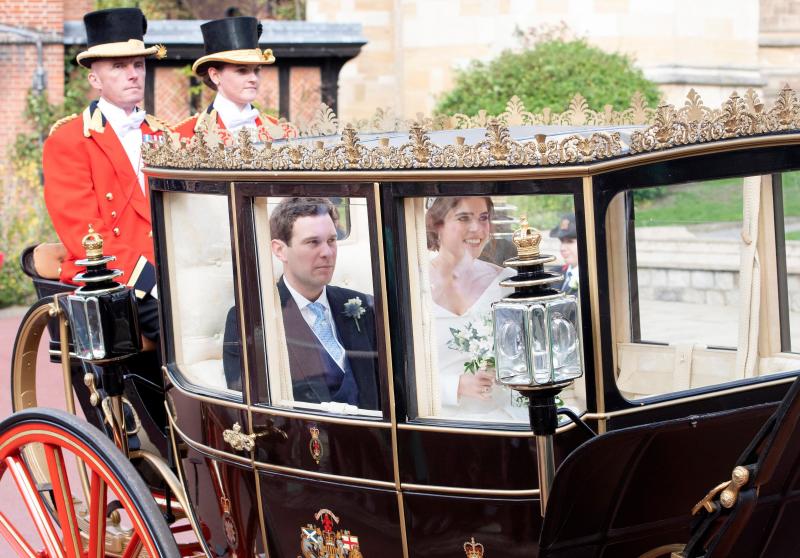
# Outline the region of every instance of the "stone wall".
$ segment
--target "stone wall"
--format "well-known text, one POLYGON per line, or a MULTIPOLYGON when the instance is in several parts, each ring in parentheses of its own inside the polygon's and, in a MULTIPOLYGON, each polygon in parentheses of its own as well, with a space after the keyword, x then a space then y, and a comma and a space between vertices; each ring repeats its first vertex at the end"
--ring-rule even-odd
POLYGON ((347 64, 341 74, 340 114, 346 119, 368 116, 377 106, 390 107, 409 118, 419 112, 430 113, 438 96, 452 86, 455 68, 462 67, 472 59, 491 59, 504 49, 516 46, 515 30, 567 22, 572 31, 604 49, 631 54, 651 78, 661 83, 668 100, 682 104, 687 90, 693 86, 703 95, 706 105, 717 105, 732 89, 762 86, 763 82, 758 69, 759 0, 737 0, 735 10, 727 0, 690 1, 685 0, 500 0, 493 2, 473 0, 308 0, 307 18, 312 21, 360 22, 369 41, 359 57, 347 64))
POLYGON ((639 266, 638 274, 639 295, 641 299, 662 301, 695 303, 700 304, 737 306, 739 301, 739 271, 699 270, 691 270, 662 267, 645 267, 639 266))
MULTIPOLYGON (((637 267, 639 294, 641 299, 648 300, 731 306, 739 305, 739 253, 741 244, 735 241, 645 240, 637 240, 637 267)), ((800 242, 792 241, 786 243, 787 271, 787 287, 790 312, 800 312, 800 242)))
MULTIPOLYGON (((761 6, 760 14, 759 59, 764 77, 768 83, 768 91, 776 91, 786 83, 795 88, 800 88, 800 13, 800 3, 795 0, 760 0, 761 6)), ((772 97, 771 93, 765 96, 768 101, 772 97)))

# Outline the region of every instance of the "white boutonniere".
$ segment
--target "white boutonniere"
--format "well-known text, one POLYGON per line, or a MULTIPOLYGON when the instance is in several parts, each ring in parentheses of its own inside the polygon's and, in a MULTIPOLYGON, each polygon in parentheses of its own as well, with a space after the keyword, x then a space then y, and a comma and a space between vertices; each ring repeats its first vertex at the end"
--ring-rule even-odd
POLYGON ((577 273, 574 273, 570 279, 569 284, 568 282, 568 287, 570 291, 577 291, 579 286, 579 279, 577 273))
POLYGON ((354 320, 358 331, 360 332, 360 328, 359 319, 364 315, 366 311, 363 307, 360 297, 355 297, 346 301, 344 305, 344 309, 343 313, 345 316, 354 320))

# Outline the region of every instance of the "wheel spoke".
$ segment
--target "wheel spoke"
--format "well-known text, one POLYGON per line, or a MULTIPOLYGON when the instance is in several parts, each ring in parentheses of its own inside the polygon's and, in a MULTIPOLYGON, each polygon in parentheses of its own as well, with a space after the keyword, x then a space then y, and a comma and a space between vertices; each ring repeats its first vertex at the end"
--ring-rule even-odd
POLYGON ((89 531, 89 542, 86 556, 89 558, 103 558, 105 555, 105 542, 107 511, 107 483, 94 471, 92 472, 90 501, 89 508, 90 512, 89 531))
POLYGON ((5 462, 9 472, 12 476, 22 497, 26 507, 46 549, 52 558, 65 558, 58 535, 48 512, 24 463, 18 454, 6 458, 5 462))
POLYGON ((134 531, 122 557, 123 558, 133 558, 138 557, 143 547, 141 539, 138 532, 134 531))
POLYGON ((6 540, 13 550, 20 556, 28 558, 39 558, 40 554, 35 551, 18 531, 10 522, 6 516, 0 513, 0 533, 6 540))
POLYGON ((83 548, 74 507, 72 494, 61 448, 47 444, 45 444, 45 453, 49 471, 51 484, 63 538, 63 545, 67 558, 82 558, 83 548))

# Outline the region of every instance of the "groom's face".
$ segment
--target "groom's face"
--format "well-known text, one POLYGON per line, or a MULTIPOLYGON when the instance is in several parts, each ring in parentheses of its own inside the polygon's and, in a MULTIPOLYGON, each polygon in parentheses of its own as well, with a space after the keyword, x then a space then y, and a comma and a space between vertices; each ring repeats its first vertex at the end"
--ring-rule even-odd
POLYGON ((283 262, 285 275, 293 287, 310 300, 316 300, 324 286, 330 282, 335 268, 337 252, 337 230, 330 216, 323 215, 298 217, 293 225, 291 238, 288 244, 278 240, 273 241, 273 252, 283 262))

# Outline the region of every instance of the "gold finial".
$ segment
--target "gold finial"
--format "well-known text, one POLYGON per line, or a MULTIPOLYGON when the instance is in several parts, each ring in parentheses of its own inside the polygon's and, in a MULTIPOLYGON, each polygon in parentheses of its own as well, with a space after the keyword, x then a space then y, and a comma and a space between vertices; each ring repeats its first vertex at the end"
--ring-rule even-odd
POLYGON ((519 228, 514 231, 512 239, 517 248, 518 256, 521 259, 530 259, 538 257, 540 253, 539 245, 542 237, 540 231, 532 227, 528 224, 527 217, 523 215, 520 220, 519 228))
POLYGON ((87 260, 98 260, 103 258, 103 239, 101 235, 95 232, 91 224, 89 224, 88 233, 82 238, 82 245, 85 251, 87 260))

